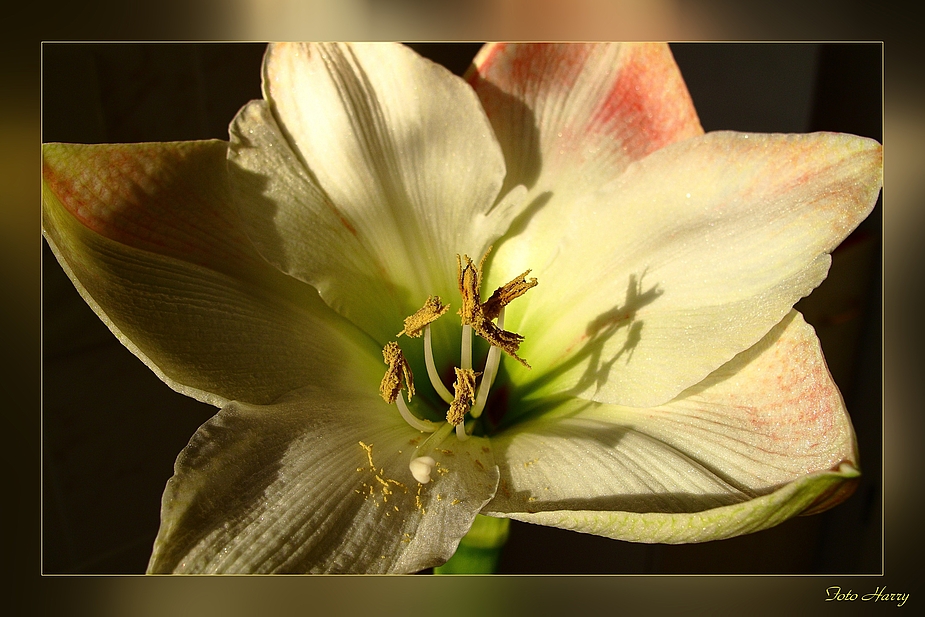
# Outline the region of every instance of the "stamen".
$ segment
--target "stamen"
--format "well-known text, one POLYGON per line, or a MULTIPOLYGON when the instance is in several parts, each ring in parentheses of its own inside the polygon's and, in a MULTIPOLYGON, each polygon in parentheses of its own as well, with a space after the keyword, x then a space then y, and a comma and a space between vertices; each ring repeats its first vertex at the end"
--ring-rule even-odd
MULTIPOLYGON (((478 418, 484 409, 488 396, 491 387, 498 370, 500 362, 500 347, 492 346, 489 351, 475 403, 470 412, 471 418, 478 418)), ((497 322, 499 328, 503 328, 504 322, 505 309, 503 305, 499 310, 497 322)))
POLYGON ((447 422, 455 426, 463 423, 465 416, 470 410, 475 399, 475 379, 478 373, 470 369, 464 369, 456 368, 456 381, 454 384, 455 398, 447 412, 447 422))
POLYGON ((435 366, 432 344, 432 337, 430 325, 429 324, 424 327, 424 342, 425 360, 428 376, 432 385, 439 396, 447 403, 451 403, 454 397, 444 385, 435 366))
MULTIPOLYGON (((487 319, 492 320, 499 316, 502 309, 512 301, 525 293, 530 289, 538 284, 536 277, 526 280, 526 275, 532 271, 528 270, 523 273, 506 284, 496 289, 488 300, 481 305, 482 312, 487 319)), ((499 320, 499 328, 502 327, 499 320)))
POLYGON ((405 335, 414 338, 424 335, 424 356, 429 379, 438 395, 449 404, 445 423, 438 423, 418 417, 411 411, 401 393, 402 388, 407 389, 407 403, 415 393, 411 369, 396 342, 390 342, 383 350, 383 359, 389 367, 380 385, 380 394, 389 403, 396 402, 402 417, 413 428, 431 434, 415 449, 409 465, 412 476, 422 485, 430 482, 437 461, 430 455, 454 430, 459 441, 468 439, 477 419, 483 413, 491 388, 499 370, 501 353, 505 352, 529 368, 529 364, 516 354, 524 336, 504 330, 505 307, 537 284, 536 278, 527 279, 528 270, 494 291, 485 303, 481 302, 480 290, 485 262, 490 252, 490 247, 482 257, 477 267, 467 255, 457 255, 457 278, 462 304, 458 312, 461 318, 462 332, 460 367, 455 369, 454 395, 447 389, 437 371, 433 352, 431 324, 450 309, 436 296, 430 296, 422 308, 404 320, 404 328, 397 336, 405 335), (473 353, 472 332, 488 341, 490 346, 483 373, 472 370, 473 353), (466 427, 467 414, 474 420, 466 427), (483 375, 477 390, 476 378, 483 375))
POLYGON ((437 296, 429 296, 423 307, 410 316, 404 319, 404 329, 395 336, 404 334, 410 337, 420 337, 425 327, 447 312, 449 305, 442 304, 441 299, 437 296))
POLYGON ((435 432, 440 424, 429 421, 429 420, 417 418, 410 410, 407 406, 402 396, 400 395, 395 399, 401 415, 406 422, 414 428, 423 432, 435 432))
POLYGON ((383 349, 384 362, 389 365, 380 385, 380 393, 383 399, 389 403, 395 402, 403 387, 407 388, 409 402, 414 393, 413 376, 410 366, 403 356, 401 350, 396 342, 390 342, 383 349))
POLYGON ((462 305, 458 312, 463 326, 470 325, 474 331, 492 345, 496 346, 528 368, 531 366, 516 353, 524 337, 519 334, 503 330, 491 322, 495 311, 499 312, 503 306, 536 285, 536 279, 526 280, 525 277, 529 270, 494 292, 488 302, 484 306, 480 301, 480 288, 483 265, 491 249, 481 259, 478 269, 467 255, 461 257, 457 254, 457 271, 458 285, 462 300, 462 305), (492 317, 487 316, 484 309, 486 305, 492 317), (464 258, 466 265, 462 266, 464 258))

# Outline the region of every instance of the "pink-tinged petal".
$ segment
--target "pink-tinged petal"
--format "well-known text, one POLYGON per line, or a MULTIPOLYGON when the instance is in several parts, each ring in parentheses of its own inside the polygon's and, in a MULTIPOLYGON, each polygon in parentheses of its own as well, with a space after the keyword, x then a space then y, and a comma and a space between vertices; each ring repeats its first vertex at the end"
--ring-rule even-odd
MULTIPOLYGON (((703 133, 687 88, 666 44, 533 44, 491 44, 484 47, 474 61, 474 70, 467 76, 480 98, 504 152, 508 168, 507 186, 527 184, 533 198, 551 190, 554 203, 569 194, 592 191, 619 175, 627 165, 667 145, 703 133)), ((553 202, 543 209, 555 209, 553 202)))
POLYGON ((519 352, 534 366, 534 373, 513 365, 510 376, 521 384, 535 379, 536 395, 565 392, 603 402, 650 408, 671 399, 759 340, 825 277, 830 253, 870 212, 878 197, 882 176, 882 148, 876 141, 847 135, 820 133, 808 135, 755 135, 721 132, 685 140, 662 149, 629 167, 617 181, 573 204, 573 213, 553 230, 531 225, 501 245, 489 280, 500 280, 494 269, 517 272, 532 266, 540 284, 532 290, 528 301, 510 305, 507 317, 512 328, 527 337, 519 352), (520 260, 537 246, 546 252, 529 266, 520 260))
POLYGON ((43 230, 52 250, 80 294, 120 340, 174 390, 218 406, 233 398, 262 404, 307 384, 326 382, 342 374, 351 379, 368 379, 373 390, 380 376, 377 348, 323 303, 316 290, 279 272, 258 255, 239 228, 228 191, 225 160, 227 144, 220 142, 193 142, 178 144, 147 144, 96 146, 49 144, 44 147, 43 230))
POLYGON ((707 378, 666 405, 649 409, 628 408, 576 400, 498 436, 491 442, 502 473, 497 497, 485 508, 488 513, 634 541, 653 542, 685 542, 717 539, 768 527, 796 514, 828 508, 850 495, 857 472, 857 453, 853 429, 840 395, 829 374, 815 334, 795 310, 754 347, 742 353, 707 378))
POLYGON ((219 141, 153 143, 115 145, 80 145, 48 144, 43 147, 43 178, 48 188, 68 211, 90 231, 125 245, 166 256, 180 259, 215 270, 231 274, 262 260, 253 249, 229 205, 225 174, 227 143, 219 141))
POLYGON ((430 294, 449 298, 455 291, 455 253, 480 254, 507 229, 520 200, 496 202, 505 173, 503 157, 477 97, 464 81, 401 45, 378 43, 351 45, 271 45, 263 66, 266 103, 249 104, 233 122, 231 162, 235 167, 236 196, 251 237, 266 258, 294 276, 317 287, 327 302, 383 344, 401 328, 401 320, 419 307, 430 294))
POLYGON ((792 312, 756 345, 738 356, 672 402, 649 411, 638 411, 645 416, 640 424, 648 434, 670 447, 686 453, 724 477, 731 478, 744 492, 762 493, 771 487, 791 481, 796 476, 836 469, 845 461, 857 468, 858 455, 852 426, 840 394, 829 373, 815 332, 796 310, 792 312))
POLYGON ((163 498, 161 527, 149 566, 150 573, 215 573, 392 573, 413 572, 444 563, 453 553, 479 511, 494 494, 499 476, 487 440, 475 437, 461 443, 453 436, 428 454, 436 460, 435 472, 427 485, 417 484, 408 467, 416 446, 425 437, 403 422, 394 406, 386 405, 375 391, 326 387, 301 390, 268 407, 231 403, 199 430, 179 457, 163 498))

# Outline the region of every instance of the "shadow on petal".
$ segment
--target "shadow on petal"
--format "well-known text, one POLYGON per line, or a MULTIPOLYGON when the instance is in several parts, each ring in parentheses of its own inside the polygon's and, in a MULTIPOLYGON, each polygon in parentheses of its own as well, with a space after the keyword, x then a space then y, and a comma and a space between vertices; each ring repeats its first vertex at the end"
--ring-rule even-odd
POLYGON ((587 324, 585 332, 578 343, 567 348, 563 354, 564 359, 519 390, 524 398, 585 363, 584 370, 574 385, 559 393, 570 397, 583 396, 591 389, 598 390, 607 382, 610 372, 621 357, 628 364, 632 359, 634 351, 642 339, 645 321, 637 318, 638 311, 656 301, 664 293, 657 283, 643 291, 642 280, 646 274, 644 270, 640 275, 631 274, 628 279, 626 295, 623 303, 601 313, 587 324), (625 339, 622 345, 614 351, 608 342, 621 330, 625 330, 625 339))
POLYGON ((539 178, 543 163, 540 148, 540 136, 534 113, 521 99, 505 92, 473 70, 469 82, 479 95, 483 107, 496 134, 505 134, 513 128, 519 133, 510 138, 499 140, 507 169, 507 173, 500 194, 503 195, 519 184, 523 184, 530 190, 534 189, 539 178))

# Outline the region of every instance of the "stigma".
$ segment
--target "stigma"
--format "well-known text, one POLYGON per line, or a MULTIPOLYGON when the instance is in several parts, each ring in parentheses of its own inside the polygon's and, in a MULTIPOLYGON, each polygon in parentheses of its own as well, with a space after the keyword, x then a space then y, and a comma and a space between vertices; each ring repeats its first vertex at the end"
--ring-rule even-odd
POLYGON ((453 385, 453 394, 444 384, 436 367, 432 345, 431 324, 448 312, 450 307, 437 296, 429 296, 420 309, 404 319, 404 327, 396 337, 424 338, 424 356, 429 380, 437 396, 448 405, 444 414, 445 421, 434 422, 415 413, 408 406, 415 392, 413 373, 397 341, 389 342, 383 350, 383 360, 389 366, 380 384, 380 394, 387 403, 396 404, 403 419, 414 429, 430 434, 415 450, 408 467, 419 484, 428 484, 436 462, 430 454, 454 431, 459 441, 468 439, 478 423, 487 402, 490 389, 498 372, 502 352, 529 368, 529 364, 517 354, 525 336, 504 330, 505 306, 538 284, 535 278, 527 279, 528 270, 494 291, 483 304, 480 293, 484 263, 491 249, 489 248, 477 266, 467 255, 457 255, 457 281, 461 302, 458 312, 461 328, 461 351, 459 363, 454 369, 456 379, 453 385), (473 369, 472 348, 472 333, 488 341, 490 347, 482 371, 473 369), (403 390, 407 396, 407 404, 402 394, 403 390))

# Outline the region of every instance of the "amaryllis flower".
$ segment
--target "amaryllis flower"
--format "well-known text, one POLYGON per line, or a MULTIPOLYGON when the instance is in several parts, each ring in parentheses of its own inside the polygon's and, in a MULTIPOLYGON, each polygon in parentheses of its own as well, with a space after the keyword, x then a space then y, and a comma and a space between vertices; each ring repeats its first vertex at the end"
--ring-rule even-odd
POLYGON ((701 542, 755 531, 840 502, 859 473, 852 426, 811 329, 791 307, 825 278, 832 250, 871 211, 881 185, 881 145, 844 134, 778 135, 703 132, 671 53, 662 45, 488 45, 464 81, 399 45, 271 45, 264 61, 264 99, 244 106, 230 126, 230 140, 93 146, 50 144, 44 147, 43 224, 48 243, 84 298, 124 344, 175 390, 221 408, 183 449, 163 497, 160 530, 149 565, 152 572, 411 572, 448 560, 479 513, 640 542, 701 542))

